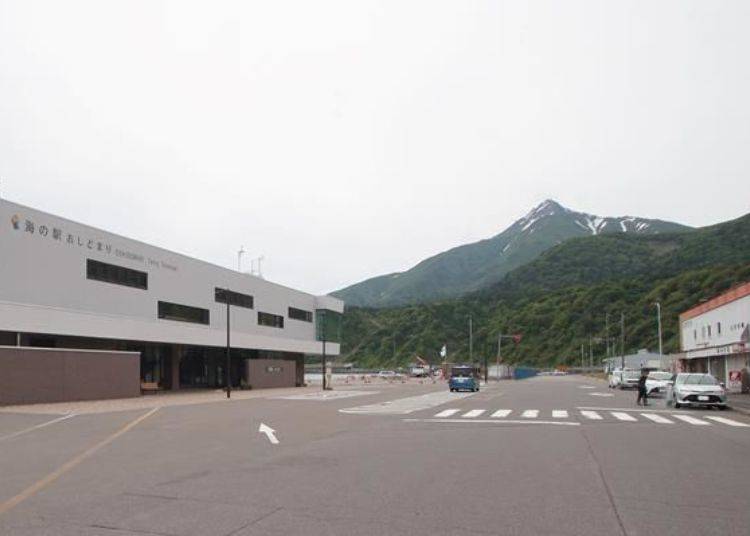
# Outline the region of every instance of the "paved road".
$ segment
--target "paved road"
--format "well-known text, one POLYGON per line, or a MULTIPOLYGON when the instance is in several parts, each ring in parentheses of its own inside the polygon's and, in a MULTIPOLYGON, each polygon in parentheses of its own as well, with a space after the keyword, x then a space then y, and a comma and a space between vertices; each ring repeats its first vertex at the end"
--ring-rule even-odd
POLYGON ((613 392, 597 380, 573 377, 549 377, 491 385, 477 394, 452 394, 442 385, 374 386, 356 390, 343 387, 325 397, 303 392, 233 401, 92 414, 56 415, 0 413, 0 535, 250 535, 409 534, 690 535, 750 533, 750 418, 731 411, 670 410, 657 403, 645 410, 635 407, 633 392, 613 392), (274 446, 257 428, 263 422, 275 429, 279 444, 274 446))

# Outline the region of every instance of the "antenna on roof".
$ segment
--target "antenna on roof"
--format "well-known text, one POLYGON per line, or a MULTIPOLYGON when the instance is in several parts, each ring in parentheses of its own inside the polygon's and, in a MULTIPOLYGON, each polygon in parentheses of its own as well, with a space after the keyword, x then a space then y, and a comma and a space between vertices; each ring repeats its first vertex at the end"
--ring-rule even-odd
POLYGON ((238 266, 237 271, 239 272, 243 271, 241 269, 241 263, 242 255, 245 253, 244 246, 241 246, 239 251, 238 252, 238 266))

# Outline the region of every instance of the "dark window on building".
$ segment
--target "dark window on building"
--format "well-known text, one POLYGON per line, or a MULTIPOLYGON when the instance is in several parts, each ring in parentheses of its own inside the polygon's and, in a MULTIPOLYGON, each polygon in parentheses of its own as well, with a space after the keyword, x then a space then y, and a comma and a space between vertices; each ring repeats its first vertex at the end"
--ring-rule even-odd
POLYGON ((252 309, 254 306, 254 300, 253 296, 240 293, 220 288, 215 288, 215 301, 221 303, 227 303, 227 293, 229 297, 229 304, 233 306, 237 306, 252 309))
POLYGON ((721 324, 719 321, 717 324, 717 335, 721 335, 721 324))
POLYGON ((160 301, 158 303, 158 317, 162 319, 196 323, 208 325, 210 322, 210 312, 206 309, 160 301))
POLYGON ((697 330, 694 330, 694 340, 697 340, 697 330))
POLYGON ((148 273, 102 262, 90 259, 87 259, 87 278, 93 280, 142 289, 148 289, 148 273))
POLYGON ((707 327, 707 332, 709 339, 711 336, 711 327, 709 324, 707 327))
POLYGON ((290 319, 293 319, 308 322, 313 322, 313 312, 292 307, 288 307, 288 315, 290 319))
POLYGON ((258 324, 264 326, 279 328, 284 328, 284 317, 279 315, 272 314, 263 312, 258 312, 258 324))

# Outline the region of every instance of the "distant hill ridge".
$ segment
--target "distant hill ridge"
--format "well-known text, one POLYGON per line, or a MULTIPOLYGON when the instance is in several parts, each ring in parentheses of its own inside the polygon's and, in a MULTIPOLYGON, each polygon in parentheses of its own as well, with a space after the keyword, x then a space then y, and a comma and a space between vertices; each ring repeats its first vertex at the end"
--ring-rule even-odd
POLYGON ((691 227, 671 222, 630 216, 618 217, 601 217, 571 210, 552 200, 546 200, 494 237, 454 248, 424 260, 407 271, 380 276, 363 281, 332 293, 352 306, 369 307, 389 307, 456 297, 497 284, 508 272, 533 260, 547 250, 572 238, 605 234, 624 234, 648 235, 686 231, 691 227))
MULTIPOLYGON (((626 353, 657 346, 655 303, 661 303, 664 349, 667 353, 679 351, 678 314, 750 278, 750 218, 749 214, 737 219, 685 232, 648 234, 606 233, 571 239, 546 251, 534 260, 514 270, 493 286, 459 298, 392 308, 350 308, 344 318, 343 359, 363 367, 383 368, 407 365, 415 354, 439 363, 439 350, 446 343, 453 361, 469 360, 467 319, 473 317, 473 349, 475 359, 496 355, 498 333, 523 333, 521 344, 503 346, 503 356, 511 362, 542 366, 580 363, 581 344, 587 345, 591 338, 616 337, 618 353, 624 341, 626 353), (622 313, 625 319, 625 338, 621 340, 619 320, 622 313), (605 332, 608 317, 610 332, 605 332)), ((595 362, 604 357, 605 346, 599 342, 593 349, 595 362)))

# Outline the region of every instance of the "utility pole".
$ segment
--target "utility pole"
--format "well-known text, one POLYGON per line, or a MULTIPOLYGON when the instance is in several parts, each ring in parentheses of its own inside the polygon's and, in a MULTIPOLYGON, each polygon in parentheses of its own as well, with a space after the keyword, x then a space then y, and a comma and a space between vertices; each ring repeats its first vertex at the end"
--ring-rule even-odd
POLYGON ((581 371, 583 371, 584 365, 584 344, 581 344, 581 371))
POLYGON ((624 312, 621 312, 621 369, 625 369, 625 317, 624 312))
POLYGON ((593 369, 593 355, 592 342, 592 338, 590 335, 589 340, 589 370, 593 369))
POLYGON ((472 317, 473 316, 469 315, 469 359, 470 363, 474 364, 473 355, 473 332, 472 317))
POLYGON ((501 350, 502 335, 500 332, 498 335, 498 349, 496 359, 496 371, 497 377, 496 379, 499 383, 500 379, 500 372, 501 350))
POLYGON ((608 360, 610 356, 610 351, 609 328, 609 312, 605 313, 605 329, 606 351, 606 356, 608 360))

